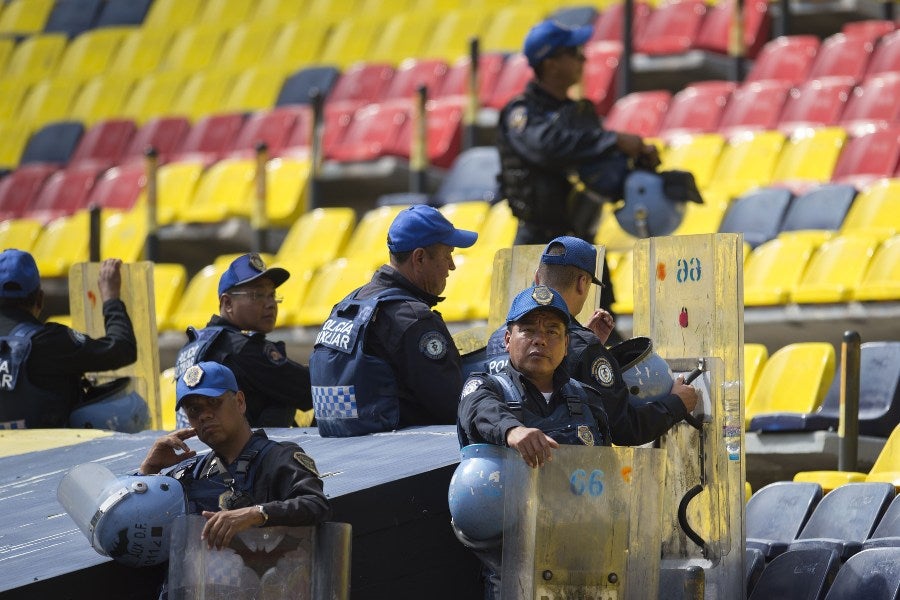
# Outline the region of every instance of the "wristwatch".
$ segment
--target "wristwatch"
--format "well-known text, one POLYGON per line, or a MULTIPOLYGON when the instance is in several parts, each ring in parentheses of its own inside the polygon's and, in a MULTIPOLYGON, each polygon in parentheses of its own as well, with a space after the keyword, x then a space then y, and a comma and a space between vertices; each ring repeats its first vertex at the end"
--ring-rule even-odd
POLYGON ((265 526, 267 522, 269 517, 265 509, 262 505, 256 505, 255 507, 257 511, 261 514, 264 520, 262 524, 259 525, 260 527, 265 526))

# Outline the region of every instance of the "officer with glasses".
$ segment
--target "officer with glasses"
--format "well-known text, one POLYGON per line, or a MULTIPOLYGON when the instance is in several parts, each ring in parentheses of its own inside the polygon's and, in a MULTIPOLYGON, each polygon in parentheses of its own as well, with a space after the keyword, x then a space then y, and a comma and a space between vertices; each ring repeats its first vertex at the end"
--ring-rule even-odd
MULTIPOLYGON (((268 268, 258 254, 250 253, 236 258, 221 277, 218 285, 219 315, 214 315, 203 329, 187 328, 188 342, 179 352, 176 362, 176 379, 182 377, 189 367, 202 361, 214 361, 225 365, 232 370, 246 398, 246 417, 252 427, 291 427, 296 410, 310 410, 312 406, 309 369, 287 357, 284 343, 266 338, 274 329, 281 298, 275 290, 289 278, 289 272, 279 267, 268 268)), ((178 427, 185 427, 189 424, 183 412, 178 412, 178 427)))

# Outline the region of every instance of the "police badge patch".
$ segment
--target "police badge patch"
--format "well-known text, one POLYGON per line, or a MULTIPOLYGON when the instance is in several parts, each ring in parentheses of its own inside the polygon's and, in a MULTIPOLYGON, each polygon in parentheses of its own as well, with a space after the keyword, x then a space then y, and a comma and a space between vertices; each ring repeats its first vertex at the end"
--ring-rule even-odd
POLYGON ((420 352, 428 358, 434 360, 441 360, 447 353, 448 343, 445 337, 440 333, 436 331, 432 331, 424 334, 419 341, 419 346, 420 352))
POLYGON ((473 392, 477 389, 483 384, 483 380, 479 378, 472 378, 467 381, 461 393, 461 397, 464 397, 473 392))
POLYGON ((287 358, 280 350, 276 344, 272 342, 266 342, 264 349, 264 353, 270 362, 276 365, 280 365, 286 362, 287 358))
POLYGON ((251 253, 249 256, 249 263, 251 267, 260 272, 266 271, 266 266, 262 259, 259 255, 255 253, 251 253))
POLYGON ((598 357, 593 363, 591 367, 591 375, 599 384, 605 387, 610 387, 614 381, 614 374, 610 363, 605 357, 598 357))
POLYGON ((184 382, 188 387, 192 388, 199 384, 204 373, 203 369, 198 365, 194 365, 186 370, 182 378, 184 382))
POLYGON ((595 445, 594 437, 588 426, 584 425, 579 425, 577 429, 577 435, 578 437, 584 445, 591 446, 595 445))
POLYGON ((517 106, 509 114, 507 118, 507 125, 509 129, 521 132, 527 124, 527 109, 523 106, 517 106))
POLYGON ((553 299, 553 293, 548 287, 544 286, 535 286, 533 290, 531 295, 534 300, 539 304, 543 305, 547 305, 551 303, 553 299))
POLYGON ((296 451, 298 452, 294 452, 293 457, 300 465, 318 477, 320 476, 313 458, 301 451, 296 451))

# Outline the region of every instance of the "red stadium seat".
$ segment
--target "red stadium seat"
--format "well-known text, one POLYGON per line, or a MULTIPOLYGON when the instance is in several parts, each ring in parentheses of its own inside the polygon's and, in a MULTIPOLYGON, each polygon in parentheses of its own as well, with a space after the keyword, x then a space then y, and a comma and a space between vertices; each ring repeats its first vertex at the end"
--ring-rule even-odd
POLYGON ((410 103, 404 101, 370 104, 357 111, 342 138, 326 150, 326 158, 343 162, 371 161, 386 155, 398 147, 396 140, 400 130, 409 117, 410 103))
POLYGON ((670 139, 678 135, 715 132, 718 127, 726 106, 738 84, 727 81, 707 81, 693 84, 686 87, 673 97, 665 114, 658 133, 661 138, 670 139))
POLYGON ((510 100, 524 90, 527 83, 533 76, 533 72, 523 54, 518 53, 509 57, 504 64, 503 70, 498 78, 496 86, 487 106, 499 110, 510 100))
POLYGON ((384 94, 383 100, 410 100, 414 98, 419 87, 426 86, 429 95, 436 93, 439 89, 442 81, 448 70, 448 66, 445 61, 438 59, 406 59, 396 69, 394 76, 384 94))
POLYGON ((729 138, 741 131, 774 129, 781 111, 791 88, 791 83, 777 80, 765 80, 744 84, 735 90, 720 120, 718 132, 729 138))
POLYGON ((832 174, 832 181, 838 183, 849 183, 861 188, 879 178, 893 176, 900 160, 900 126, 894 126, 889 128, 879 130, 850 139, 845 144, 832 174))
POLYGON ((311 108, 306 105, 291 105, 279 107, 268 111, 260 111, 251 115, 241 129, 228 155, 230 157, 255 157, 256 147, 259 143, 263 142, 267 145, 269 156, 277 155, 286 147, 299 118, 311 119, 311 108))
POLYGON ((883 36, 897 29, 897 24, 889 20, 865 20, 845 23, 841 28, 841 33, 850 36, 858 36, 874 43, 883 36))
POLYGON ((644 137, 656 136, 672 96, 668 91, 661 91, 635 92, 627 95, 617 100, 604 121, 604 127, 608 130, 631 133, 644 137))
POLYGON ((591 100, 596 106, 598 114, 604 115, 608 113, 616 98, 616 79, 622 47, 620 42, 589 42, 584 49, 586 60, 583 73, 583 91, 584 97, 591 100))
POLYGON ((38 164, 21 166, 5 177, 0 180, 0 221, 21 217, 27 207, 31 204, 41 188, 50 176, 58 170, 57 166, 45 163, 36 163, 38 164))
POLYGON ((683 0, 678 2, 670 2, 657 6, 648 19, 640 34, 635 37, 635 51, 639 53, 654 55, 679 54, 687 51, 694 45, 706 14, 706 4, 701 0, 683 0))
POLYGON ((129 119, 112 119, 99 122, 89 129, 81 138, 69 163, 68 167, 86 165, 90 164, 103 169, 108 168, 118 163, 122 158, 137 128, 135 122, 129 119))
POLYGON ((797 129, 820 126, 827 126, 836 124, 846 104, 853 86, 852 81, 845 78, 828 78, 824 80, 815 80, 807 81, 798 88, 792 89, 782 110, 777 126, 789 138, 797 129))
POLYGON ((335 105, 325 105, 323 120, 324 119, 322 139, 322 149, 324 156, 328 157, 332 149, 337 146, 341 142, 352 122, 357 109, 348 104, 343 103, 339 103, 335 105))
MULTIPOLYGON (((430 164, 446 169, 450 168, 460 151, 461 147, 461 129, 464 104, 456 96, 429 101, 426 106, 427 140, 427 155, 430 164)), ((403 126, 394 142, 394 146, 387 149, 387 154, 409 158, 412 138, 415 126, 413 117, 404 122, 403 126)))
MULTIPOLYGON (((710 5, 693 47, 697 49, 707 50, 721 54, 728 54, 731 27, 733 18, 734 0, 725 0, 710 5)), ((765 0, 747 0, 743 5, 744 44, 746 51, 746 56, 752 59, 756 57, 763 45, 769 38, 771 19, 768 14, 769 1, 765 0)))
POLYGON ((170 155, 180 148, 183 141, 191 127, 190 121, 186 117, 172 116, 156 117, 148 121, 136 132, 122 159, 122 163, 133 161, 141 161, 148 148, 152 147, 156 150, 160 164, 168 161, 170 155))
MULTIPOLYGON (((505 56, 500 53, 487 53, 479 55, 478 86, 478 97, 480 105, 485 105, 489 101, 503 67, 505 56)), ((470 57, 463 57, 457 61, 450 67, 438 89, 433 93, 429 93, 429 97, 440 98, 465 95, 468 89, 468 80, 470 72, 470 57)))
POLYGON ((873 49, 873 43, 860 36, 848 36, 841 33, 837 33, 826 38, 819 47, 814 61, 807 76, 808 79, 821 79, 827 77, 837 77, 848 78, 855 82, 862 81, 873 49))
POLYGON ((900 103, 896 102, 900 95, 900 72, 896 73, 887 73, 869 78, 854 89, 841 116, 839 124, 847 130, 852 135, 857 135, 875 129, 884 128, 894 124, 900 123, 900 103))
POLYGON ((234 142, 245 121, 245 115, 237 113, 211 115, 203 118, 194 125, 187 134, 180 150, 172 155, 171 161, 197 161, 209 165, 223 157, 226 153, 232 149, 234 142))
POLYGON ((56 218, 72 214, 79 210, 87 208, 87 200, 98 176, 97 167, 91 165, 82 167, 75 167, 59 170, 49 177, 31 203, 23 212, 22 216, 47 223, 56 218))
MULTIPOLYGON (((624 2, 615 2, 606 7, 600 14, 595 22, 591 41, 613 41, 622 42, 624 21, 624 2)), ((634 40, 640 36, 648 21, 652 12, 650 4, 642 2, 635 2, 632 25, 632 33, 634 40)))
POLYGON ((866 72, 866 78, 890 72, 900 72, 900 30, 896 30, 881 38, 877 45, 869 62, 866 72))
POLYGON ((271 153, 272 156, 285 156, 304 157, 308 155, 311 143, 313 130, 313 115, 312 108, 307 106, 302 107, 298 106, 291 107, 296 111, 295 115, 296 119, 289 136, 280 150, 276 152, 271 153))
POLYGON ((145 170, 143 165, 137 162, 132 162, 131 164, 112 168, 106 171, 95 183, 88 199, 88 206, 95 205, 105 208, 129 210, 134 206, 146 182, 145 170))
POLYGON ((794 84, 798 84, 806 79, 820 45, 819 39, 811 35, 799 35, 795 36, 784 36, 773 39, 764 45, 746 78, 744 83, 767 80, 776 80, 794 84))
POLYGON ((340 103, 351 103, 356 107, 369 103, 381 101, 395 73, 394 67, 385 63, 360 63, 345 71, 335 84, 326 100, 326 107, 340 103))

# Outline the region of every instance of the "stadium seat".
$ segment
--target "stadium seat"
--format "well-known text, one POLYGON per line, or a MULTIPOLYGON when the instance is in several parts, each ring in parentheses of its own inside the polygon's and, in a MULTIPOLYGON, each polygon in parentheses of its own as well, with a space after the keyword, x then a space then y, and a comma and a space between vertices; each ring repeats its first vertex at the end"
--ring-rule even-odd
POLYGON ((789 205, 779 228, 779 233, 809 230, 822 230, 835 232, 840 229, 846 215, 853 202, 856 195, 856 190, 853 186, 844 184, 824 184, 813 188, 807 192, 794 198, 789 205))
POLYGON ((502 71, 499 77, 494 92, 486 106, 492 109, 499 110, 514 97, 524 91, 526 84, 533 78, 533 72, 528 64, 527 59, 522 53, 516 53, 507 58, 502 71))
POLYGON ((160 406, 161 412, 160 416, 162 429, 166 431, 173 431, 177 429, 176 414, 176 393, 175 370, 173 366, 161 372, 159 379, 160 406))
POLYGON ((119 46, 115 55, 111 59, 109 67, 109 73, 120 77, 126 74, 134 76, 146 76, 157 70, 170 43, 174 30, 167 29, 152 29, 145 26, 126 34, 119 46))
POLYGON ((485 256, 481 253, 472 252, 467 254, 454 254, 455 269, 448 278, 446 289, 441 293, 446 299, 438 306, 444 320, 448 322, 460 322, 487 317, 487 303, 483 300, 489 297, 492 268, 492 257, 485 256))
POLYGON ((372 19, 364 15, 355 15, 336 22, 324 43, 317 62, 321 64, 335 65, 343 70, 358 62, 367 60, 371 48, 374 40, 378 39, 383 23, 379 20, 372 19))
POLYGON ((289 229, 276 254, 276 262, 290 264, 297 269, 312 271, 340 256, 352 233, 356 219, 354 210, 346 207, 316 208, 300 216, 289 229))
MULTIPOLYGON (((157 220, 160 225, 168 225, 175 221, 180 211, 190 203, 199 181, 204 168, 202 162, 170 162, 159 168, 157 179, 157 220)), ((138 204, 146 206, 147 198, 147 189, 143 188, 138 204)))
POLYGON ((670 142, 680 136, 716 132, 726 106, 737 84, 726 81, 707 81, 690 84, 673 96, 664 117, 658 132, 658 136, 670 142))
POLYGON ((410 117, 410 104, 403 102, 384 102, 365 106, 356 111, 346 131, 339 140, 327 148, 325 155, 327 159, 345 162, 371 161, 384 156, 399 146, 396 139, 404 125, 410 117))
POLYGON ((328 28, 324 27, 304 14, 302 20, 299 14, 295 20, 290 21, 283 26, 273 41, 263 63, 281 65, 287 73, 315 63, 322 63, 320 56, 323 45, 328 33, 328 28))
POLYGON ((862 302, 900 300, 900 236, 894 236, 883 243, 870 262, 869 267, 856 290, 855 299, 862 302))
POLYGON ((887 73, 894 73, 900 71, 897 64, 900 64, 900 30, 895 30, 881 38, 870 59, 866 70, 865 77, 869 78, 887 73))
POLYGON ((187 273, 185 267, 179 263, 153 263, 154 294, 156 309, 157 326, 160 331, 168 329, 167 325, 179 299, 185 290, 187 282, 187 273))
POLYGON ((98 172, 97 168, 89 165, 84 167, 71 167, 57 171, 50 176, 30 203, 23 212, 24 217, 40 220, 45 223, 63 216, 71 215, 77 211, 87 208, 87 200, 97 178, 98 172))
POLYGON ((71 265, 88 260, 89 223, 88 213, 84 210, 67 217, 61 217, 46 224, 34 245, 32 252, 42 278, 56 278, 67 277, 71 265))
POLYGON ((611 307, 616 314, 631 314, 634 312, 633 289, 634 278, 633 271, 633 250, 629 249, 621 258, 614 269, 611 269, 610 277, 615 291, 616 300, 611 307))
MULTIPOLYGON (((735 0, 728 0, 718 2, 709 6, 692 48, 710 51, 723 55, 729 55, 731 30, 734 14, 735 0)), ((752 59, 756 57, 763 45, 769 38, 771 22, 768 12, 769 3, 765 0, 751 0, 743 3, 743 43, 747 57, 752 59)))
POLYGON ((411 58, 403 61, 398 65, 381 99, 382 101, 395 100, 410 100, 414 98, 420 86, 424 86, 429 90, 435 91, 439 89, 441 83, 449 68, 445 61, 437 59, 421 59, 411 58))
POLYGON ((154 118, 164 115, 169 114, 169 109, 175 102, 188 78, 188 75, 182 72, 164 71, 153 73, 136 80, 133 88, 125 102, 120 115, 121 117, 134 119, 138 124, 143 124, 154 118))
POLYGON ((479 253, 491 262, 497 250, 512 247, 519 221, 513 216, 506 200, 502 200, 492 205, 479 232, 477 244, 479 253))
POLYGON ((719 156, 725 146, 725 140, 720 134, 702 134, 690 135, 682 134, 672 139, 669 144, 661 154, 661 164, 660 169, 668 170, 673 169, 686 170, 692 173, 699 188, 704 189, 709 185, 717 164, 719 156))
POLYGON ((780 114, 788 97, 792 83, 776 80, 763 80, 755 82, 746 83, 735 89, 721 116, 718 126, 718 132, 727 138, 731 138, 746 131, 770 130, 775 129, 780 114))
POLYGON ((163 116, 150 119, 137 130, 123 156, 122 163, 139 162, 143 163, 146 151, 151 148, 155 149, 160 164, 167 162, 172 154, 178 150, 191 127, 191 123, 187 118, 174 116, 170 117, 163 116))
POLYGON ((668 2, 658 6, 650 15, 640 34, 635 37, 635 52, 651 55, 667 55, 684 53, 694 45, 707 11, 706 4, 700 0, 687 0, 679 2, 668 2))
POLYGON ((604 121, 604 128, 614 131, 631 133, 644 137, 656 137, 672 97, 668 91, 660 90, 661 91, 634 92, 616 100, 604 121))
POLYGON ((47 79, 34 84, 22 100, 19 110, 15 114, 14 118, 36 129, 49 123, 68 119, 70 105, 78 93, 81 85, 76 81, 68 79, 47 79))
POLYGON ((259 0, 248 17, 255 20, 283 23, 299 17, 300 8, 292 3, 281 0, 259 0))
POLYGON ((0 180, 0 222, 21 217, 25 210, 32 202, 41 188, 50 176, 59 169, 56 165, 38 163, 37 164, 19 168, 0 180))
POLYGON ((55 0, 10 0, 0 15, 0 34, 12 36, 23 36, 38 33, 42 31, 55 4, 55 0))
POLYGON ((791 291, 791 300, 797 304, 820 303, 841 303, 851 301, 879 244, 878 240, 865 236, 845 235, 836 237, 823 243, 812 256, 801 279, 791 291))
POLYGON ((201 13, 206 0, 154 0, 144 20, 143 28, 148 30, 155 29, 177 30, 182 29, 196 22, 201 13))
POLYGON ((373 272, 379 265, 387 263, 388 255, 386 244, 388 230, 394 219, 405 207, 401 206, 391 206, 368 210, 359 221, 340 256, 348 259, 355 264, 367 264, 373 272))
POLYGON ((16 40, 12 38, 0 38, 0 74, 4 71, 9 60, 16 46, 16 40))
POLYGON ((309 108, 305 106, 286 106, 273 109, 257 111, 249 116, 239 131, 228 152, 229 157, 251 158, 255 156, 257 145, 265 142, 269 156, 274 156, 279 154, 287 144, 299 117, 306 119, 309 115, 309 108))
POLYGON ((718 232, 722 221, 728 209, 728 202, 724 200, 707 195, 704 199, 704 204, 692 203, 687 203, 683 220, 671 235, 686 235, 709 234, 718 232))
POLYGON ((896 568, 900 560, 900 547, 886 547, 865 550, 853 556, 840 568, 834 581, 824 600, 853 600, 859 598, 881 599, 888 600, 900 597, 900 569, 896 568))
POLYGON ((900 162, 900 124, 896 124, 891 127, 874 131, 848 140, 844 145, 831 176, 832 181, 852 184, 861 187, 879 178, 891 177, 900 162))
POLYGON ((225 158, 214 163, 202 175, 193 196, 187 205, 180 207, 176 215, 176 221, 185 222, 216 223, 235 216, 249 217, 253 206, 247 203, 253 188, 257 162, 249 159, 225 158))
POLYGON ((199 24, 186 27, 177 31, 173 36, 160 65, 160 69, 196 73, 213 66, 217 60, 218 52, 224 38, 224 31, 218 23, 200 22, 199 24))
POLYGON ((280 27, 278 23, 259 20, 237 23, 226 34, 216 60, 218 64, 227 65, 228 70, 238 72, 255 66, 262 63, 268 50, 278 33, 280 27))
POLYGON ((891 433, 870 471, 866 476, 866 482, 887 482, 894 486, 895 490, 900 491, 900 451, 900 424, 891 433))
MULTIPOLYGON (((458 98, 440 98, 426 102, 426 151, 428 163, 442 169, 449 169, 459 154, 462 143, 462 133, 464 106, 462 99, 458 98)), ((396 145, 389 153, 393 155, 408 157, 412 152, 413 136, 416 130, 416 121, 413 114, 404 125, 395 141, 396 145)))
POLYGON ((782 305, 787 303, 791 287, 799 280, 815 248, 814 243, 807 238, 797 237, 771 239, 752 250, 744 268, 744 301, 746 306, 782 305))
POLYGON ((835 125, 838 121, 853 88, 852 82, 844 78, 829 78, 822 80, 810 80, 791 90, 778 119, 777 128, 789 137, 796 131, 800 129, 835 125))
POLYGON ((606 115, 609 111, 616 99, 616 81, 622 49, 621 42, 594 41, 585 45, 584 52, 586 59, 583 69, 582 85, 583 89, 583 97, 592 101, 595 105, 598 114, 606 115))
POLYGON ((886 73, 869 78, 854 88, 840 117, 838 124, 847 130, 850 136, 858 136, 875 129, 885 128, 900 123, 900 106, 892 100, 900 95, 900 72, 896 73, 886 73))
POLYGON ((900 495, 897 495, 891 503, 879 522, 875 530, 867 541, 863 543, 862 549, 889 547, 900 548, 900 495))
MULTIPOLYGON (((313 113, 311 108, 298 105, 286 105, 284 108, 290 107, 295 112, 296 120, 289 137, 284 143, 284 147, 278 152, 271 154, 277 156, 300 158, 309 158, 314 132, 313 113)), ((338 131, 334 139, 339 139, 344 131, 338 131)))
POLYGON ((89 127, 102 120, 117 118, 123 113, 125 104, 134 87, 135 78, 127 74, 118 73, 114 75, 100 75, 85 81, 71 103, 68 112, 68 118, 80 121, 89 127))
MULTIPOLYGON (((311 165, 309 159, 303 158, 282 157, 269 160, 266 165, 267 196, 266 201, 266 215, 268 226, 277 227, 290 227, 300 215, 308 210, 308 188, 311 165)), ((246 203, 250 207, 256 197, 255 186, 251 186, 246 203)), ((240 215, 248 216, 252 214, 252 210, 248 212, 239 211, 240 215)))
POLYGON ((48 78, 53 75, 67 44, 67 39, 64 34, 56 33, 31 35, 18 44, 10 58, 3 76, 29 85, 48 78))
POLYGON ((503 7, 496 10, 487 22, 480 38, 481 48, 485 51, 515 52, 521 49, 522 43, 531 27, 542 19, 544 15, 541 8, 531 3, 526 3, 518 5, 503 3, 503 7))
POLYGON ((482 34, 486 24, 490 20, 491 11, 480 8, 458 8, 446 12, 437 21, 431 35, 421 53, 421 58, 437 58, 453 62, 469 55, 468 45, 465 41, 482 34))
POLYGON ((619 252, 630 251, 636 242, 637 238, 628 233, 623 230, 615 216, 615 207, 610 203, 604 203, 602 210, 597 233, 595 237, 595 243, 606 246, 608 252, 619 252))
POLYGON ((230 71, 218 70, 203 70, 188 76, 167 112, 171 114, 183 115, 194 121, 213 113, 224 110, 224 98, 227 92, 234 88, 235 74, 230 71))
MULTIPOLYGON (((18 113, 24 99, 31 87, 30 84, 11 78, 6 78, 0 81, 0 118, 4 124, 10 123, 18 113)), ((28 123, 29 133, 32 128, 28 123)))
POLYGON ((340 76, 340 72, 336 67, 328 66, 309 66, 296 71, 284 80, 275 103, 276 106, 293 105, 308 105, 312 103, 313 95, 318 92, 326 99, 340 76))
POLYGON ((772 354, 766 362, 752 395, 747 400, 745 411, 745 426, 749 427, 754 416, 774 412, 787 412, 810 413, 820 406, 832 381, 835 370, 835 352, 832 344, 820 342, 801 342, 784 346, 772 354))
POLYGON ((382 101, 395 72, 395 67, 385 63, 360 63, 346 70, 341 74, 327 98, 325 106, 326 124, 329 119, 329 115, 343 114, 348 115, 344 128, 349 124, 353 111, 366 104, 382 101))
POLYGON ((832 549, 809 549, 786 552, 776 557, 766 566, 749 597, 749 600, 762 600, 778 598, 791 598, 822 599, 840 567, 840 556, 832 549))
POLYGON ((835 33, 824 40, 817 51, 815 59, 806 78, 811 80, 834 77, 845 78, 854 83, 861 81, 864 77, 867 65, 873 50, 873 44, 862 36, 848 36, 842 33, 835 33))
MULTIPOLYGON (((900 342, 876 341, 862 343, 860 356, 859 421, 859 431, 861 435, 888 438, 900 418, 900 342)), ((841 386, 841 373, 839 368, 819 409, 811 413, 758 415, 751 423, 751 429, 757 431, 836 431, 839 425, 841 386)))
POLYGON ((0 122, 0 177, 5 176, 6 172, 13 169, 20 161, 22 155, 32 130, 26 125, 19 122, 0 122))
POLYGON ((87 31, 72 40, 67 46, 61 58, 57 68, 57 76, 75 80, 79 82, 104 73, 126 35, 131 32, 133 28, 117 27, 109 27, 87 31))
POLYGON ((345 258, 339 258, 324 265, 316 271, 310 284, 303 305, 299 309, 296 316, 296 322, 303 326, 312 326, 319 325, 327 319, 334 305, 353 290, 369 282, 375 269, 368 260, 349 260, 345 258))
POLYGON ((817 506, 795 541, 790 544, 789 550, 802 549, 828 549, 837 552, 841 560, 845 561, 860 550, 863 542, 870 536, 895 495, 894 487, 890 483, 882 482, 847 483, 828 493, 817 506))
POLYGON ((785 551, 790 543, 797 537, 823 496, 823 488, 816 483, 780 481, 766 485, 752 495, 746 505, 746 547, 761 551, 766 559, 770 560, 785 551))
POLYGON ((794 85, 798 84, 806 79, 820 45, 819 39, 811 35, 780 36, 771 40, 764 45, 745 79, 745 83, 769 80, 775 80, 794 85))
POLYGON ((767 347, 763 344, 759 343, 744 343, 744 393, 745 399, 751 396, 762 369, 769 356, 767 347))
POLYGON ((208 265, 195 274, 189 281, 181 298, 164 328, 172 330, 185 331, 188 326, 202 327, 207 323, 211 315, 218 314, 218 280, 227 267, 226 265, 208 265))
POLYGON ((198 161, 208 165, 225 156, 231 149, 245 121, 245 115, 238 113, 221 113, 207 116, 196 122, 188 132, 178 151, 169 156, 171 161, 198 161))
POLYGON ((143 257, 148 233, 147 211, 137 208, 129 211, 109 211, 102 215, 102 221, 100 239, 100 259, 117 258, 126 263, 136 262, 143 257))
POLYGON ((106 0, 103 5, 94 27, 137 26, 142 24, 152 3, 152 0, 106 0))
MULTIPOLYGON (((595 22, 591 41, 611 41, 622 42, 624 26, 624 2, 615 2, 603 9, 595 22)), ((632 35, 635 40, 641 35, 652 13, 653 9, 650 3, 636 2, 633 6, 632 35)))
POLYGON ((746 596, 749 596, 756 585, 765 567, 765 558, 761 552, 754 548, 745 548, 744 554, 745 568, 746 596))
POLYGON ((900 186, 900 179, 884 179, 878 180, 863 188, 855 199, 844 220, 841 229, 842 233, 861 230, 871 234, 880 230, 884 239, 900 232, 900 186))
POLYGON ((236 111, 249 112, 268 109, 274 106, 281 88, 284 82, 284 69, 279 65, 261 65, 247 69, 236 76, 233 89, 225 92, 220 111, 236 111))
MULTIPOLYGON (((449 68, 438 88, 430 98, 442 98, 465 97, 468 92, 471 60, 467 55, 456 60, 449 68)), ((480 105, 485 105, 489 100, 503 67, 506 56, 500 53, 479 54, 478 65, 477 97, 480 105)))
POLYGON ((98 123, 87 130, 80 140, 69 162, 69 167, 93 165, 97 168, 106 169, 119 163, 130 143, 137 129, 135 123, 128 119, 110 119, 98 123))
MULTIPOLYGON (((480 232, 490 209, 489 202, 476 200, 446 204, 438 210, 457 228, 471 231, 480 232)), ((454 256, 466 250, 461 248, 454 251, 454 256)))
POLYGON ((44 27, 44 32, 61 32, 72 38, 93 27, 103 5, 103 0, 68 0, 56 2, 48 17, 44 27))
POLYGON ((786 186, 799 193, 817 184, 831 180, 846 137, 846 132, 840 127, 825 127, 816 129, 800 131, 788 140, 783 149, 773 172, 772 179, 773 184, 786 186))
POLYGON ((106 209, 131 210, 137 203, 143 189, 146 184, 145 167, 140 163, 133 163, 129 165, 111 168, 103 173, 93 186, 86 206, 96 205, 106 209))
POLYGON ((789 190, 778 188, 761 188, 743 195, 732 202, 725 216, 719 229, 719 233, 743 233, 745 241, 754 249, 763 243, 774 239, 781 227, 782 220, 787 211, 792 196, 789 190))
POLYGON ((491 202, 498 199, 498 186, 496 178, 500 171, 500 160, 498 152, 494 146, 480 146, 467 149, 457 156, 432 199, 432 203, 438 206, 449 203, 476 200, 485 200, 491 202))
POLYGON ((389 15, 380 28, 380 32, 366 56, 366 60, 398 64, 410 57, 420 57, 426 45, 437 20, 437 16, 430 12, 421 11, 417 12, 400 12, 389 15))
MULTIPOLYGON (((27 252, 31 250, 40 233, 44 226, 40 221, 28 219, 6 219, 0 221, 0 247, 5 248, 16 248, 27 252)), ((0 194, 2 194, 3 184, 0 180, 0 194)))
POLYGON ((62 121, 49 124, 38 130, 30 137, 21 157, 20 164, 37 163, 49 163, 57 165, 63 165, 67 164, 77 145, 84 131, 84 127, 80 122, 68 121, 62 121))
POLYGON ((861 37, 873 43, 874 44, 883 36, 897 29, 897 25, 893 21, 876 19, 871 19, 860 21, 852 21, 844 23, 841 27, 841 33, 848 36, 861 37))

